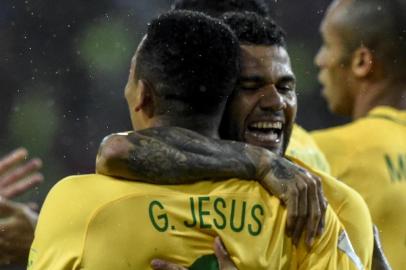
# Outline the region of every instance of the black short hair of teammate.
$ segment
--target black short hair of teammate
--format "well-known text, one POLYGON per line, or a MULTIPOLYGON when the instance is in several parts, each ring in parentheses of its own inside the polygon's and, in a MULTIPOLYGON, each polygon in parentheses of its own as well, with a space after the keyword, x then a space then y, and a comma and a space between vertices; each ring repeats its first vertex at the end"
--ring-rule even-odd
POLYGON ((239 72, 239 42, 229 27, 219 20, 210 17, 202 13, 183 10, 166 12, 155 19, 149 24, 146 37, 138 51, 136 61, 136 79, 146 79, 153 87, 155 93, 159 98, 159 104, 158 113, 168 113, 168 109, 175 113, 181 113, 188 112, 202 114, 213 114, 219 110, 221 105, 231 93, 234 88, 239 72))
POLYGON ((255 13, 251 12, 228 12, 223 15, 223 20, 231 29, 236 35, 238 39, 241 44, 258 45, 263 45, 272 46, 274 45, 286 48, 286 35, 283 29, 277 24, 269 17, 260 16, 255 13))
POLYGON ((352 55, 353 51, 360 46, 365 46, 374 52, 375 57, 383 63, 386 70, 385 73, 391 76, 396 76, 405 79, 406 57, 406 0, 353 0, 348 2, 347 7, 348 12, 342 14, 340 22, 340 34, 344 42, 344 49, 346 49, 348 60, 352 55))
POLYGON ((173 9, 179 10, 180 9, 188 10, 199 11, 206 13, 212 16, 217 17, 221 16, 224 12, 242 12, 247 11, 254 12, 262 16, 267 16, 271 14, 268 7, 264 0, 175 0, 171 7, 173 9))

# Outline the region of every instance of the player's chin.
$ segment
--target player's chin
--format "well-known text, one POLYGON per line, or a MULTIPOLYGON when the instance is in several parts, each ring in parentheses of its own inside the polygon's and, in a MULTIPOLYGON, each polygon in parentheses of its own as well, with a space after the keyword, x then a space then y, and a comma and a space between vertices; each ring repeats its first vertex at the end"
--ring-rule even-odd
POLYGON ((331 91, 327 88, 325 86, 322 90, 322 96, 325 100, 330 110, 333 111, 337 107, 337 103, 335 98, 331 95, 331 91))

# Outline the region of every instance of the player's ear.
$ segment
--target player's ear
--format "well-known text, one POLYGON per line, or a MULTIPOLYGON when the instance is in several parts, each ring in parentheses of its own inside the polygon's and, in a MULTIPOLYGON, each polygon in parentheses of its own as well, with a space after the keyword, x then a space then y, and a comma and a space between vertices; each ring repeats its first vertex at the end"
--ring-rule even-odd
POLYGON ((136 99, 135 97, 136 102, 134 108, 136 112, 142 110, 150 117, 154 116, 153 115, 154 110, 153 101, 153 87, 147 80, 141 79, 137 82, 136 99))
POLYGON ((356 77, 361 78, 366 76, 372 72, 374 64, 374 58, 372 53, 371 50, 364 46, 362 46, 355 50, 355 51, 352 56, 352 60, 351 67, 352 71, 356 77))

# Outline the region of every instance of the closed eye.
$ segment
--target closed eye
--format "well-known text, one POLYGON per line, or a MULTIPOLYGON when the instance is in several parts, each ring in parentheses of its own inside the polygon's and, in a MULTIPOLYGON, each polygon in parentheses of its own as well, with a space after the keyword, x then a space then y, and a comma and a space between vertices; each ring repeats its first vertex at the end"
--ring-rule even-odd
POLYGON ((241 77, 238 85, 240 89, 245 90, 255 90, 260 88, 264 86, 265 84, 264 80, 260 77, 253 76, 253 77, 241 77))
POLYGON ((290 76, 285 76, 278 80, 277 85, 276 83, 276 88, 281 91, 284 92, 295 91, 296 86, 295 82, 295 78, 290 76))

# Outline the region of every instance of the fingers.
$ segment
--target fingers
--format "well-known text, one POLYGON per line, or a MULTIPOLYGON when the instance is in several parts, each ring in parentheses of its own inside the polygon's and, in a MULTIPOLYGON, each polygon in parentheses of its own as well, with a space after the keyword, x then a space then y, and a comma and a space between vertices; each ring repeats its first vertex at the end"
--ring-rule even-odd
POLYGON ((11 198, 20 194, 24 192, 43 181, 43 175, 37 171, 42 167, 42 161, 37 158, 30 160, 27 162, 22 164, 23 161, 26 160, 28 154, 26 149, 22 148, 19 148, 0 160, 0 196, 7 198, 11 198))
POLYGON ((154 259, 151 261, 151 265, 152 269, 157 270, 186 270, 188 269, 184 267, 167 261, 159 259, 154 259))
POLYGON ((287 210, 287 219, 286 232, 289 237, 293 235, 298 216, 299 210, 299 193, 296 187, 297 186, 292 186, 287 192, 287 196, 281 196, 281 200, 285 203, 287 210))
POLYGON ((218 261, 220 270, 237 270, 237 269, 230 257, 221 240, 220 237, 216 237, 214 243, 214 251, 218 261))
POLYGON ((221 240, 218 236, 214 239, 214 254, 216 255, 220 270, 237 270, 237 267, 235 266, 221 240))
POLYGON ((4 174, 7 170, 14 166, 18 164, 26 158, 28 154, 27 150, 23 148, 18 148, 4 157, 0 160, 0 175, 4 174))
POLYGON ((317 185, 317 181, 313 177, 308 179, 308 200, 310 204, 309 207, 309 215, 307 220, 306 233, 306 246, 310 249, 313 244, 318 232, 320 224, 321 215, 320 200, 318 196, 317 185))
POLYGON ((325 223, 325 214, 327 207, 328 203, 325 196, 324 195, 320 178, 316 177, 314 177, 315 181, 316 181, 317 187, 318 196, 320 203, 320 218, 319 227, 317 232, 317 236, 321 236, 324 231, 325 223))
MULTIPOLYGON (((292 236, 292 240, 295 246, 296 245, 297 245, 303 232, 306 222, 308 214, 308 201, 307 184, 305 179, 303 179, 303 182, 298 182, 297 184, 297 188, 299 193, 298 214, 296 222, 294 231, 292 236)), ((309 202, 310 206, 312 202, 309 202)))
POLYGON ((10 172, 0 178, 0 187, 5 187, 19 181, 20 180, 30 174, 36 171, 42 167, 42 162, 39 158, 35 158, 24 164, 17 167, 10 172))
POLYGON ((12 198, 25 192, 38 184, 43 181, 43 175, 40 173, 36 173, 27 177, 23 180, 21 180, 11 185, 1 189, 0 191, 0 195, 6 198, 12 198))

